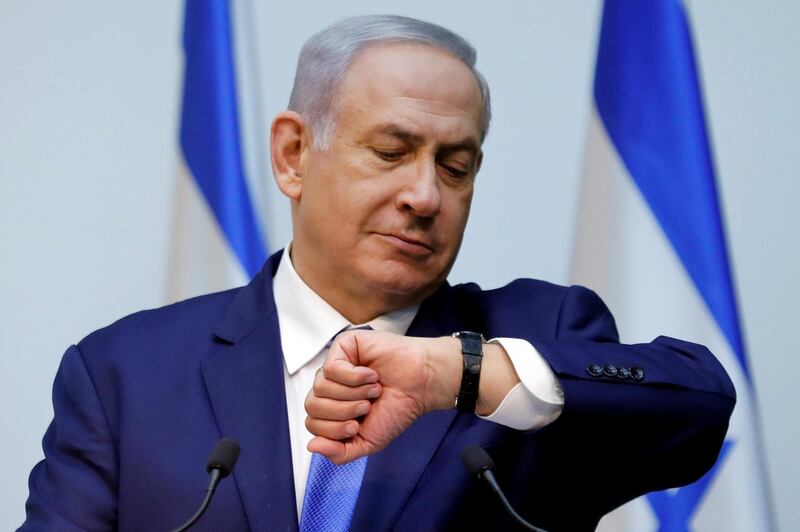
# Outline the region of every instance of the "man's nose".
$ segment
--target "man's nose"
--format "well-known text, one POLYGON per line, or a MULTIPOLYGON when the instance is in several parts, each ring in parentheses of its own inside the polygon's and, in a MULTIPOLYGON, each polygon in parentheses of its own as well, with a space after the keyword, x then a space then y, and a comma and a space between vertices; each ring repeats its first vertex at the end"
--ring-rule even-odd
POLYGON ((416 216, 429 218, 437 215, 441 208, 441 201, 440 184, 437 174, 435 161, 417 161, 417 164, 410 167, 402 190, 398 196, 398 208, 405 211, 412 211, 416 216))

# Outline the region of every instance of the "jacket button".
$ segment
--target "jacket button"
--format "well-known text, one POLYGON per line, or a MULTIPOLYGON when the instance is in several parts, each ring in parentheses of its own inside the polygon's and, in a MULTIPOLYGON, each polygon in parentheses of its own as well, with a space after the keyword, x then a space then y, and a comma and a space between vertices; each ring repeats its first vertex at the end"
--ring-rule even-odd
POLYGON ((622 379, 628 379, 630 376, 630 371, 627 369, 629 368, 621 367, 619 368, 618 369, 617 378, 622 379))
POLYGON ((611 377, 617 376, 618 370, 615 366, 610 364, 606 364, 603 368, 603 372, 606 376, 611 377))
POLYGON ((603 374, 603 370, 599 365, 595 364, 589 364, 586 368, 587 373, 588 373, 593 377, 598 377, 602 375, 603 374))
POLYGON ((630 377, 635 381, 642 381, 644 377, 644 371, 640 368, 636 367, 632 367, 631 369, 630 367, 630 377))

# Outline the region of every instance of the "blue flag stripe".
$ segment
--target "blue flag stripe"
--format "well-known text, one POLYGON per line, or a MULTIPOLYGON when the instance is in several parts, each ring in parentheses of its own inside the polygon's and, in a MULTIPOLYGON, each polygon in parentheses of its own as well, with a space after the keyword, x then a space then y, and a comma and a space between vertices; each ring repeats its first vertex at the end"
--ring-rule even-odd
POLYGON ((266 247, 257 222, 244 175, 236 96, 229 8, 227 0, 186 0, 184 31, 185 73, 180 135, 180 143, 188 168, 197 182, 221 229, 244 269, 251 278, 259 271, 266 259, 266 247))
POLYGON ((690 34, 683 7, 677 0, 606 0, 604 8, 594 87, 594 96, 599 115, 618 153, 727 339, 748 380, 749 375, 735 299, 712 162, 690 34))

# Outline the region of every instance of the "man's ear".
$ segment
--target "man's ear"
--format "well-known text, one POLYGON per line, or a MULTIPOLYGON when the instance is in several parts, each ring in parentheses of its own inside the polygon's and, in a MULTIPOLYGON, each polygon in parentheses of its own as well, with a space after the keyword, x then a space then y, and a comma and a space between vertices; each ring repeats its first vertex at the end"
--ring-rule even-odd
POLYGON ((270 144, 273 175, 280 190, 288 197, 293 200, 300 200, 307 153, 310 148, 310 131, 304 119, 298 113, 291 111, 285 111, 278 114, 272 123, 270 144))

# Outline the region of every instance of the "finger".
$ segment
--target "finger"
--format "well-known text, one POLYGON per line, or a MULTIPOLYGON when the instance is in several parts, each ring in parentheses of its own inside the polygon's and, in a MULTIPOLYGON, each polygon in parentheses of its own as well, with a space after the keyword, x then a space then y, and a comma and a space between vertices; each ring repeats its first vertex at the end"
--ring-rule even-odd
POLYGON ((312 439, 306 447, 309 451, 323 455, 335 464, 339 465, 353 461, 368 454, 367 448, 358 436, 344 442, 317 436, 312 439))
POLYGON ((338 440, 334 440, 319 436, 316 436, 311 439, 306 448, 311 452, 321 454, 337 465, 345 463, 346 455, 346 447, 344 443, 338 440))
POLYGON ((338 421, 344 421, 354 419, 366 415, 369 411, 372 404, 368 401, 342 401, 334 399, 316 397, 312 392, 307 397, 304 405, 307 413, 311 417, 325 420, 338 421))
POLYGON ((345 421, 333 421, 314 418, 310 417, 306 417, 305 425, 308 430, 316 436, 321 436, 333 440, 341 440, 350 438, 356 435, 359 429, 359 423, 353 420, 345 421))
POLYGON ((365 384, 378 382, 378 377, 377 372, 370 368, 363 366, 354 366, 343 352, 341 345, 333 344, 323 366, 323 373, 326 378, 347 386, 359 386, 365 384))
MULTIPOLYGON (((358 359, 358 348, 356 331, 350 333, 343 333, 336 338, 331 346, 323 366, 325 377, 348 386, 357 386, 368 383, 378 382, 377 372, 369 367, 357 365, 358 359)), ((360 333, 365 331, 357 331, 360 333)))
POLYGON ((320 371, 316 376, 313 387, 314 395, 325 398, 350 401, 376 399, 381 395, 382 388, 379 383, 369 384, 353 387, 344 385, 326 378, 320 371))

